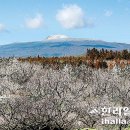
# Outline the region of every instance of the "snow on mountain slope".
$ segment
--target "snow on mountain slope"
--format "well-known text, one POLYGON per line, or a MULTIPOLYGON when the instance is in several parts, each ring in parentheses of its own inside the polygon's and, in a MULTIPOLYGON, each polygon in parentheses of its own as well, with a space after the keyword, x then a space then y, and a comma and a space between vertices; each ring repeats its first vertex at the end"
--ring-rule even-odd
POLYGON ((54 35, 48 38, 49 40, 40 41, 28 42, 20 43, 16 43, 5 45, 0 46, 0 57, 9 57, 13 56, 18 57, 38 56, 38 55, 47 57, 58 56, 58 57, 63 56, 72 56, 81 55, 86 53, 87 48, 94 48, 103 49, 101 48, 107 49, 118 50, 129 49, 130 51, 130 44, 120 43, 113 42, 109 42, 98 40, 83 39, 69 38, 66 36, 58 35, 54 35))
POLYGON ((59 34, 60 35, 52 35, 47 37, 47 40, 53 40, 64 39, 68 39, 69 37, 68 36, 59 34))

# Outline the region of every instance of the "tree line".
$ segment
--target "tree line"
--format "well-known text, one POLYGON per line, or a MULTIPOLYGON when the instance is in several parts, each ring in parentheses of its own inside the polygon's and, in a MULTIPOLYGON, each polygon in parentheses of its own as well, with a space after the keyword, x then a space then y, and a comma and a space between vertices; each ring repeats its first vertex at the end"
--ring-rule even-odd
POLYGON ((91 49, 87 49, 86 57, 92 59, 99 59, 108 60, 119 59, 122 60, 120 59, 126 60, 130 60, 130 53, 127 49, 120 51, 116 51, 104 49, 99 50, 95 48, 91 49))
POLYGON ((128 50, 116 51, 104 49, 101 49, 99 50, 95 48, 91 49, 87 49, 86 54, 82 56, 73 56, 55 57, 42 57, 38 55, 37 57, 18 58, 19 61, 24 62, 26 61, 32 63, 40 63, 44 66, 49 65, 49 66, 54 68, 59 69, 63 67, 67 64, 69 64, 73 66, 79 66, 83 64, 93 68, 98 68, 96 69, 103 68, 112 68, 116 65, 118 65, 122 68, 126 67, 125 66, 130 64, 130 52, 128 50), (109 64, 108 61, 111 61, 109 64))

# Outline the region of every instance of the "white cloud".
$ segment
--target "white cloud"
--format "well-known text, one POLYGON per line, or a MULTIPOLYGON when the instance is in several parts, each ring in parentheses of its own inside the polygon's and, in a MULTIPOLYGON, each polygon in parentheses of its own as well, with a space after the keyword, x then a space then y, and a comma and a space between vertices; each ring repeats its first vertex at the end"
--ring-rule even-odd
MULTIPOLYGON (((77 5, 67 5, 69 6, 64 6, 63 8, 59 10, 56 16, 56 18, 63 27, 67 29, 80 28, 87 26, 88 22, 88 20, 87 22, 85 18, 84 11, 77 5)), ((90 25, 90 22, 89 23, 90 25)))
POLYGON ((109 10, 106 10, 105 12, 105 16, 109 17, 113 15, 113 12, 109 10))
POLYGON ((43 24, 44 21, 42 15, 41 14, 37 14, 35 17, 27 19, 25 22, 26 27, 30 28, 31 29, 35 29, 40 28, 43 24))
POLYGON ((0 23, 0 32, 6 32, 7 30, 6 31, 6 26, 4 24, 0 23))

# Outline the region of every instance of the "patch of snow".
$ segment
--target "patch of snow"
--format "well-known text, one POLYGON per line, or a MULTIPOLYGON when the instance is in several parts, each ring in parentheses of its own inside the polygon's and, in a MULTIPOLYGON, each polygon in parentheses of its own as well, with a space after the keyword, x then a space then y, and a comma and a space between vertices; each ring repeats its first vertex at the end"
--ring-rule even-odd
POLYGON ((58 34, 60 35, 55 35, 49 36, 48 35, 47 40, 53 40, 64 39, 68 39, 69 37, 65 35, 62 35, 58 34))

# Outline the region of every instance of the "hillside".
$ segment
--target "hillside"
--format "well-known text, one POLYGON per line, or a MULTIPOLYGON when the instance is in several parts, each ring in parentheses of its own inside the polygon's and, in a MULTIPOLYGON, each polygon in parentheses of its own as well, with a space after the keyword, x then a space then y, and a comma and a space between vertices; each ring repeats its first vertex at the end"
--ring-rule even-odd
POLYGON ((70 38, 66 39, 63 39, 47 40, 32 42, 16 43, 5 45, 0 46, 0 57, 7 57, 14 56, 19 57, 36 56, 38 55, 47 57, 56 56, 72 56, 81 55, 85 53, 87 48, 95 48, 93 47, 100 49, 100 48, 116 50, 130 49, 130 45, 128 44, 112 42, 108 42, 99 40, 78 39, 75 39, 70 38))

